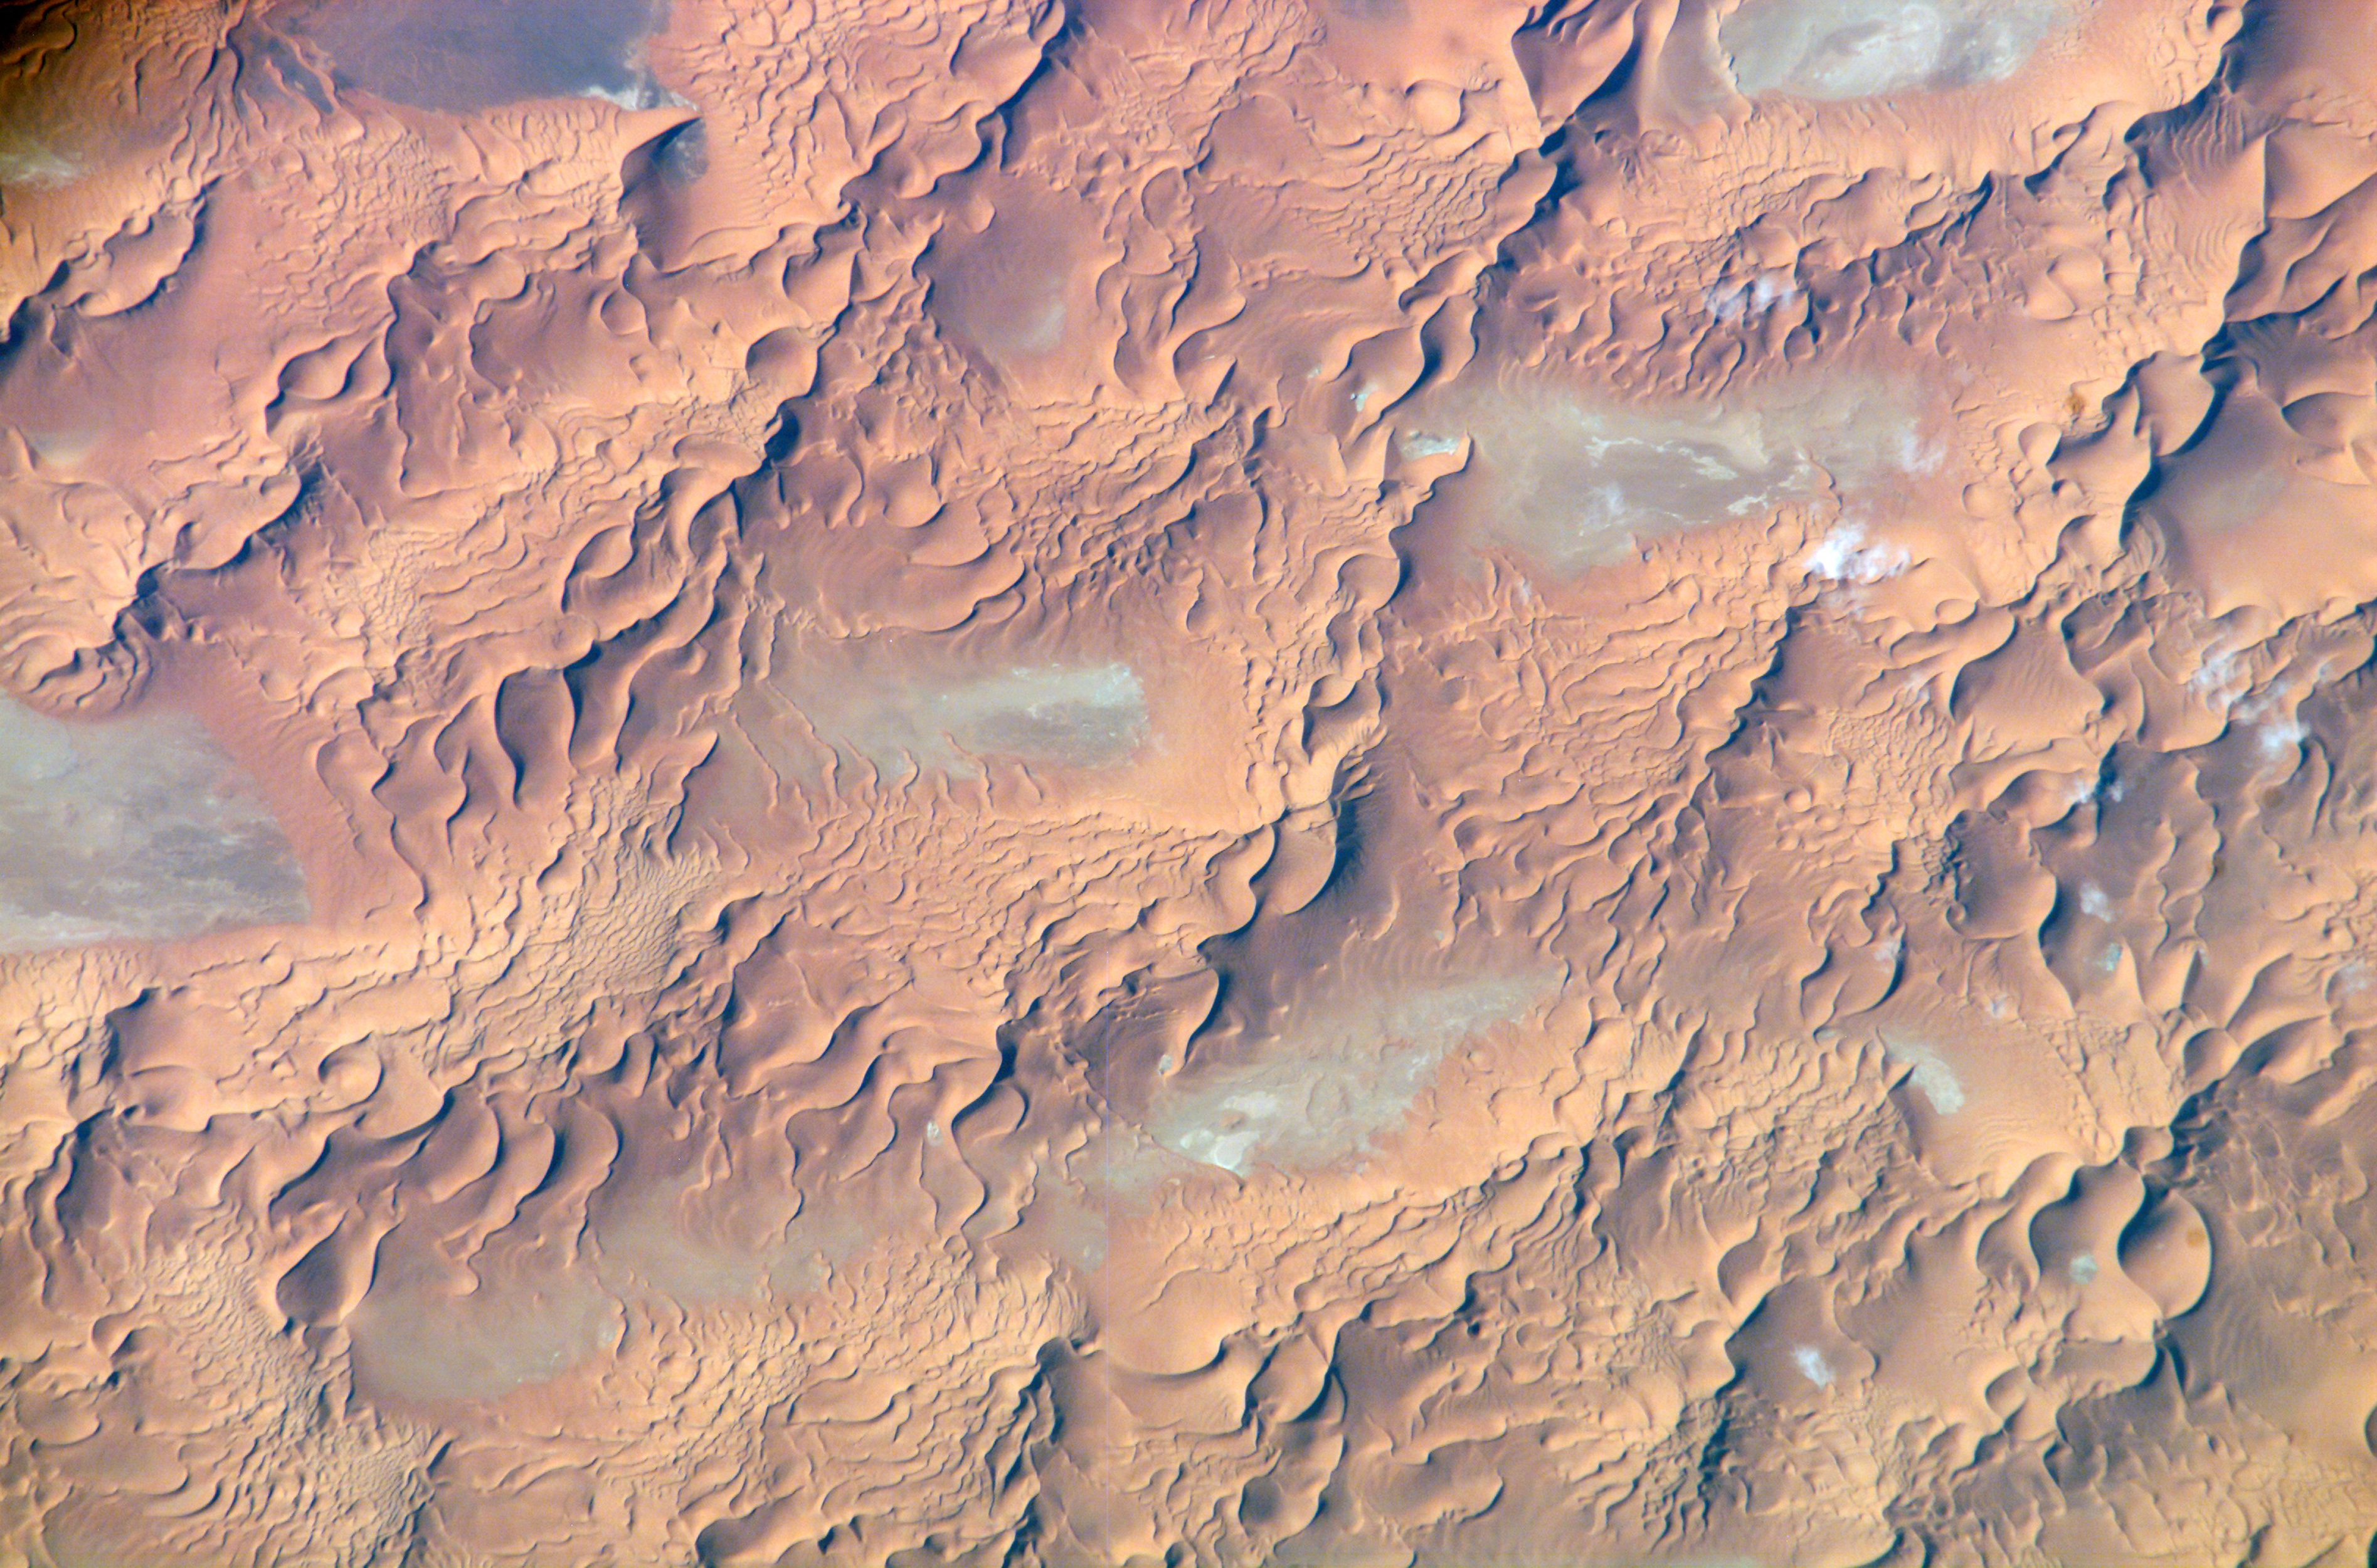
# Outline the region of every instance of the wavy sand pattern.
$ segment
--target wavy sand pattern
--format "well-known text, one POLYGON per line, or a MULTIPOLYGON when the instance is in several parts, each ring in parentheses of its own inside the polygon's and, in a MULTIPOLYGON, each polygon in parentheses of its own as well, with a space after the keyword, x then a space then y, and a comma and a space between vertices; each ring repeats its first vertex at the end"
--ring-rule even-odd
POLYGON ((2344 1564, 2377 1540, 2377 7, 2327 0, 36 0, 0 18, 0 1558, 55 1568, 561 1564, 2344 1564))

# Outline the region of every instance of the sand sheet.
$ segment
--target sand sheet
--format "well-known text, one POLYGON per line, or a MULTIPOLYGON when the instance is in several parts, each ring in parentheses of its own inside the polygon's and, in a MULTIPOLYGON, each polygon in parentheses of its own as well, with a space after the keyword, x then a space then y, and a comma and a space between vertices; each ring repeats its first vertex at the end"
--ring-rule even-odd
POLYGON ((2335 1564, 2371 1561, 2377 1502, 2377 7, 2332 0, 42 0, 0 23, 0 1565, 629 1565, 2335 1564))

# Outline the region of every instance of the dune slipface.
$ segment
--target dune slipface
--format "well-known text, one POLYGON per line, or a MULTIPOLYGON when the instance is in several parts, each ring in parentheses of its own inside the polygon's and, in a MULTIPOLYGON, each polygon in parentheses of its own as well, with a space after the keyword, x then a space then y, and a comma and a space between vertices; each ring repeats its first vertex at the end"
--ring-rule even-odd
POLYGON ((2377 7, 2336 0, 49 0, 0 18, 0 1565, 1001 1564, 2339 1564, 2377 1541, 2377 7))

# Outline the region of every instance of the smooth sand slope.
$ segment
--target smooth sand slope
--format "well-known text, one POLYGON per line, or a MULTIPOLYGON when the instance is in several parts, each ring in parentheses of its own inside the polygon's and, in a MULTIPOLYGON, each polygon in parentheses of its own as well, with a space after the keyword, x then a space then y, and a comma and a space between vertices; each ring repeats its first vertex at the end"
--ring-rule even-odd
POLYGON ((2245 1564, 2367 1562, 2377 1506, 2377 8, 2342 0, 42 0, 0 26, 0 1560, 54 1568, 562 1564, 2245 1564))

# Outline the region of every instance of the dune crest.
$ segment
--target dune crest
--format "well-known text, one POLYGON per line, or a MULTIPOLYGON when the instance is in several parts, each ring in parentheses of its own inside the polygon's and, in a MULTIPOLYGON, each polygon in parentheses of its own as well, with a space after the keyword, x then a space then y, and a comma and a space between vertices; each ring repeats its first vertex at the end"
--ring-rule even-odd
POLYGON ((945 1565, 2344 1564, 2377 1538, 2377 6, 2341 0, 39 0, 0 18, 0 1564, 159 1568, 555 1563, 945 1565))

